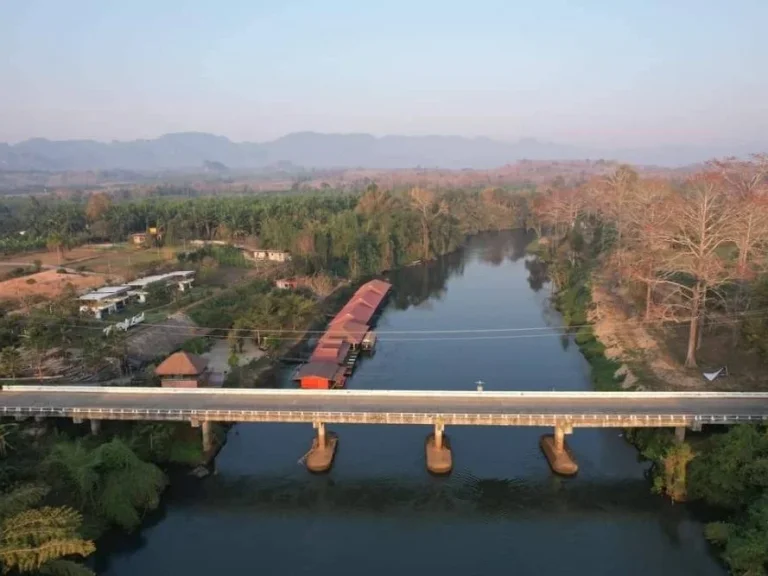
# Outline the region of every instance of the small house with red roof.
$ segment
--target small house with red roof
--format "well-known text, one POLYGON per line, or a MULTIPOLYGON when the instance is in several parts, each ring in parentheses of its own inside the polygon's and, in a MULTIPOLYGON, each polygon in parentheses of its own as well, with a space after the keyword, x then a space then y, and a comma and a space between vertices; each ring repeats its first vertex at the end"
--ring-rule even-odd
POLYGON ((346 368, 338 364, 334 361, 319 361, 315 360, 301 366, 294 375, 293 379, 300 383, 301 388, 308 389, 323 389, 340 388, 344 386, 346 379, 345 373, 346 368))
POLYGON ((204 358, 191 353, 180 351, 171 355, 155 368, 155 374, 161 378, 161 386, 165 387, 188 388, 195 388, 208 385, 208 361, 204 358))

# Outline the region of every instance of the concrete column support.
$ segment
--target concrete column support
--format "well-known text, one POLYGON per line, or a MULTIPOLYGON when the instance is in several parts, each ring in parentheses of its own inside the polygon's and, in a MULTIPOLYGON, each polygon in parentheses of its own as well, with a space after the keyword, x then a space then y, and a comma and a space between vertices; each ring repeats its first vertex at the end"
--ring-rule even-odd
POLYGON ((83 418, 79 417, 73 417, 72 420, 74 424, 82 424, 83 422, 83 418))
POLYGON ((313 426, 317 431, 317 443, 319 447, 324 448, 326 447, 326 430, 324 422, 314 422, 313 426))
POLYGON ((97 435, 100 433, 101 429, 101 420, 95 419, 91 419, 90 422, 90 426, 91 434, 93 435, 97 435))
POLYGON ((558 455, 564 451, 565 441, 565 427, 561 425, 557 425, 554 430, 554 441, 553 446, 554 450, 558 455))
POLYGON ((675 439, 678 443, 682 443, 685 439, 686 431, 686 427, 684 426, 677 426, 679 427, 675 427, 675 439))
POLYGON ((546 457, 553 471, 559 474, 569 476, 576 474, 578 470, 578 466, 568 448, 565 441, 565 436, 572 433, 574 427, 569 423, 556 424, 553 435, 543 435, 540 440, 540 446, 546 457))
POLYGON ((201 423, 202 439, 202 445, 204 454, 208 454, 213 448, 213 438, 212 421, 204 421, 201 423))
POLYGON ((436 422, 434 428, 434 445, 437 450, 441 450, 443 447, 444 425, 442 422, 436 422))

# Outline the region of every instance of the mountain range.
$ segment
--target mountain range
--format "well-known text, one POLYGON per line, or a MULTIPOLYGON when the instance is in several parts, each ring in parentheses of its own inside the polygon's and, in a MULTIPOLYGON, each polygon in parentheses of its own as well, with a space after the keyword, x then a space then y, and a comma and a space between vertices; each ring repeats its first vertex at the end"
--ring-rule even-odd
POLYGON ((531 139, 508 142, 483 137, 475 138, 456 136, 391 136, 377 137, 367 134, 325 134, 310 132, 295 133, 267 142, 234 142, 225 137, 206 133, 189 132, 166 134, 155 139, 103 142, 92 140, 51 140, 36 138, 14 144, 0 143, 0 171, 74 171, 120 169, 140 171, 179 170, 209 170, 212 165, 217 170, 259 170, 280 164, 322 169, 348 168, 400 169, 405 168, 490 169, 521 160, 568 160, 597 159, 616 160, 635 164, 673 167, 699 163, 715 157, 740 156, 768 150, 768 143, 730 146, 675 146, 647 148, 603 149, 558 144, 531 139))

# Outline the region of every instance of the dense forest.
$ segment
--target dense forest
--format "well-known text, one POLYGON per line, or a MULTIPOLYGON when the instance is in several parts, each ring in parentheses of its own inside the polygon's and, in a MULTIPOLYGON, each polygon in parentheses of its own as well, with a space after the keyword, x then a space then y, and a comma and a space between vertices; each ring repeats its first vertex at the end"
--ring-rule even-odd
POLYGON ((447 191, 439 194, 431 190, 416 188, 400 193, 391 193, 371 184, 362 195, 331 193, 298 196, 212 197, 192 199, 155 198, 137 202, 118 202, 102 193, 92 195, 84 202, 29 198, 0 203, 0 251, 10 253, 43 247, 62 249, 88 241, 124 241, 128 234, 155 227, 163 231, 163 243, 177 244, 196 239, 208 240, 219 239, 261 247, 291 250, 308 272, 323 269, 354 277, 396 267, 418 259, 426 259, 455 249, 467 235, 483 230, 506 228, 524 223, 526 202, 523 194, 495 189, 479 191, 447 191))

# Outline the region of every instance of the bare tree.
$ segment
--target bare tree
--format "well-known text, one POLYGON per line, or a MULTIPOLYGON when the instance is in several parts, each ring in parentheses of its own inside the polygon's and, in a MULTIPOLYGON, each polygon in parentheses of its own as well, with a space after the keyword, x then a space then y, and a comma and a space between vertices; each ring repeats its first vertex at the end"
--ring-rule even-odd
POLYGON ((735 278, 735 272, 721 252, 721 248, 731 241, 732 220, 735 216, 737 209, 729 199, 721 179, 714 173, 704 173, 691 178, 680 192, 674 195, 669 203, 670 215, 667 228, 659 233, 659 240, 672 247, 661 267, 665 273, 665 278, 660 281, 672 286, 679 296, 690 323, 685 367, 695 367, 698 332, 708 291, 714 291, 735 278))
POLYGON ((628 216, 627 205, 631 198, 636 195, 636 189, 638 182, 638 175, 636 171, 627 165, 621 165, 612 173, 594 182, 589 188, 589 193, 593 210, 601 214, 616 227, 616 242, 620 247, 622 243, 628 216))
POLYGON ((442 201, 438 201, 437 196, 432 190, 416 187, 410 190, 408 194, 411 207, 417 211, 421 219, 422 233, 423 258, 426 260, 430 258, 430 233, 433 222, 440 216, 448 213, 447 205, 442 201))
POLYGON ((721 161, 714 161, 710 164, 720 176, 729 195, 738 208, 732 222, 732 239, 738 250, 738 273, 746 278, 754 273, 753 265, 763 260, 764 254, 755 254, 758 250, 765 247, 768 230, 768 171, 768 155, 754 155, 752 161, 741 161, 731 158, 721 161))
POLYGON ((620 264, 620 270, 622 274, 645 286, 645 319, 649 320, 652 316, 654 290, 660 281, 663 265, 670 253, 670 246, 665 240, 664 231, 668 229, 670 218, 671 191, 668 182, 661 180, 641 180, 626 200, 626 220, 625 247, 619 247, 617 251, 621 256, 616 259, 620 264))

